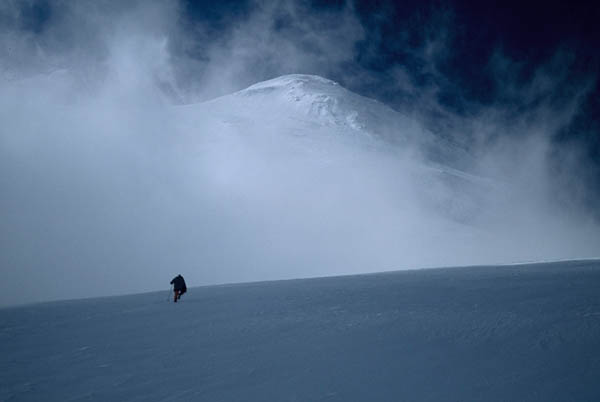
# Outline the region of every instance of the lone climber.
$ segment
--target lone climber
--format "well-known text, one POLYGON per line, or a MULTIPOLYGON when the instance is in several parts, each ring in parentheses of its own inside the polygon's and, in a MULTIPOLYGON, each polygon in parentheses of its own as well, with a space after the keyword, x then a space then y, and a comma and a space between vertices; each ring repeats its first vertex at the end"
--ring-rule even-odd
POLYGON ((169 282, 173 285, 174 297, 174 302, 176 303, 180 298, 182 294, 186 293, 187 289, 185 281, 183 277, 179 274, 169 282))

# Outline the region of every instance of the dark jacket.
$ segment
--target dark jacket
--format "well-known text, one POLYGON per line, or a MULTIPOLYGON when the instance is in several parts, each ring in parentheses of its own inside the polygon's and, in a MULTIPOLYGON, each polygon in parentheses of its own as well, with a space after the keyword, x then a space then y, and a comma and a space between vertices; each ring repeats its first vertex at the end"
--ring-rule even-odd
POLYGON ((174 285, 174 289, 175 291, 180 290, 184 294, 187 290, 186 284, 184 279, 181 275, 177 275, 176 277, 171 280, 170 284, 174 285))

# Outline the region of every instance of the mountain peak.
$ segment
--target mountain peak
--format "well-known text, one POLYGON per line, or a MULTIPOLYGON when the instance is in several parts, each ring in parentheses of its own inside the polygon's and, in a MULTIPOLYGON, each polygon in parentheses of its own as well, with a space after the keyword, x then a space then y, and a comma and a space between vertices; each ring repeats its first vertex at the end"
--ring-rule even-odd
MULTIPOLYGON (((265 109, 274 110, 285 108, 298 116, 305 116, 313 122, 333 127, 349 128, 362 134, 371 139, 375 137, 395 137, 389 131, 389 123, 396 125, 399 121, 403 120, 403 116, 378 101, 361 96, 346 89, 334 81, 317 75, 299 74, 290 74, 257 83, 232 95, 239 100, 251 99, 252 105, 263 104, 265 109)), ((393 134, 398 134, 395 126, 393 134)))
POLYGON ((338 86, 339 84, 331 80, 317 75, 301 74, 288 74, 265 81, 257 83, 240 92, 253 91, 259 91, 286 87, 292 89, 297 87, 332 86, 338 86))

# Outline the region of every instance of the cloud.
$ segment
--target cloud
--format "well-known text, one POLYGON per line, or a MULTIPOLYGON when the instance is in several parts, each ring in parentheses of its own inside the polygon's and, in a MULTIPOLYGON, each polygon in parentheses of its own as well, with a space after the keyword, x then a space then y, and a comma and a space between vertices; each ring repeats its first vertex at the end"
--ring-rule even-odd
POLYGON ((233 92, 260 81, 286 74, 301 72, 329 76, 346 64, 352 63, 355 57, 355 43, 363 38, 363 29, 349 4, 334 10, 321 10, 317 12, 304 2, 286 1, 282 2, 252 1, 249 12, 238 18, 216 34, 201 25, 192 25, 190 29, 200 34, 189 37, 187 32, 180 33, 173 41, 171 47, 177 59, 177 68, 180 74, 180 90, 184 92, 187 99, 206 99, 233 92))
POLYGON ((567 184, 577 172, 576 148, 557 157, 550 137, 571 121, 588 89, 587 81, 573 87, 567 98, 553 97, 554 89, 570 78, 564 55, 533 73, 530 83, 523 86, 519 64, 498 52, 487 67, 497 79, 494 102, 480 103, 464 98, 460 112, 443 100, 443 95, 458 89, 441 66, 453 52, 449 27, 430 25, 421 42, 411 43, 408 34, 399 34, 399 46, 406 46, 407 66, 396 64, 381 72, 357 62, 369 47, 370 31, 351 4, 319 9, 301 2, 254 2, 220 26, 187 20, 186 5, 168 1, 114 3, 109 1, 8 2, 0 6, 0 49, 0 180, 1 188, 0 266, 4 278, 0 304, 164 289, 173 273, 183 272, 191 284, 333 274, 436 265, 513 261, 521 259, 588 256, 597 246, 597 227, 579 207, 566 214, 548 195, 567 184), (434 129, 441 139, 430 150, 359 148, 339 140, 328 126, 310 125, 314 143, 280 132, 290 124, 277 119, 277 110, 263 110, 262 123, 208 106, 172 106, 224 95, 260 80, 291 73, 311 73, 333 78, 351 86, 382 87, 402 101, 395 103, 407 124, 384 128, 405 137, 424 138, 434 129), (434 153, 452 144, 455 154, 434 153), (454 172, 439 168, 445 163, 463 170, 454 172), (557 176, 553 167, 556 161, 565 166, 557 176))

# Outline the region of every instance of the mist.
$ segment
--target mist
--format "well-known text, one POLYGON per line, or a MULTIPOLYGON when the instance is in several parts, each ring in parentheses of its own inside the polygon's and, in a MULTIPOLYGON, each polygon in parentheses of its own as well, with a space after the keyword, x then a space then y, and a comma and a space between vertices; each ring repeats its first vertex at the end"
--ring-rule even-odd
MULTIPOLYGON (((252 1, 233 25, 214 34, 212 25, 182 23, 183 2, 133 2, 118 6, 110 2, 9 2, 2 4, 0 106, 0 234, 1 304, 167 290, 170 278, 181 272, 190 286, 209 284, 444 266, 598 257, 600 228, 592 213, 578 204, 578 146, 557 150, 550 137, 572 120, 594 77, 575 86, 568 102, 544 102, 560 74, 543 65, 531 86, 510 85, 516 65, 499 51, 490 62, 507 89, 503 99, 528 99, 527 109, 501 101, 472 108, 467 115, 453 112, 435 100, 435 84, 419 90, 408 72, 399 67, 389 87, 415 95, 410 106, 394 105, 407 124, 382 128, 391 136, 364 143, 326 125, 313 125, 310 137, 290 135, 287 123, 268 110, 258 116, 244 116, 243 124, 231 124, 223 101, 203 102, 238 91, 257 82, 286 74, 315 74, 347 83, 372 80, 372 72, 347 68, 356 55, 356 44, 365 39, 364 29, 352 6, 316 11, 290 1, 277 6, 252 1), (436 126, 444 133, 444 143, 457 146, 447 160, 431 160, 419 141, 396 142, 394 138, 425 138, 436 126), (446 179, 452 171, 459 171, 466 180, 446 179)), ((440 56, 431 49, 449 52, 443 42, 432 39, 426 46, 412 49, 430 61, 440 56)))

